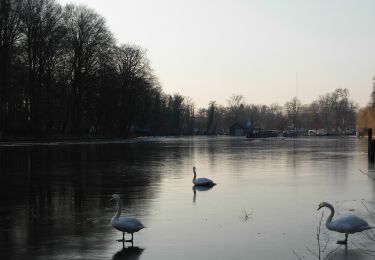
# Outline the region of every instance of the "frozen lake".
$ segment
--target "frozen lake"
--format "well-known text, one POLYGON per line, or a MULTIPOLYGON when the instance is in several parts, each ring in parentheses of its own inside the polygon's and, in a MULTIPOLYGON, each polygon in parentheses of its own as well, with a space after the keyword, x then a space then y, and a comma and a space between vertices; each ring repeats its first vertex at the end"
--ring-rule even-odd
MULTIPOLYGON (((318 253, 316 231, 323 210, 325 220, 329 213, 327 209, 317 211, 318 204, 323 201, 332 202, 338 214, 354 213, 366 219, 371 225, 375 225, 374 221, 362 203, 375 210, 375 182, 360 171, 374 175, 375 169, 367 160, 367 139, 358 139, 354 137, 336 138, 254 139, 223 137, 186 137, 180 138, 140 138, 132 140, 22 144, 0 143, 0 259, 9 259, 299 259, 318 259, 310 251, 318 253), (114 215, 116 208, 110 197, 115 193, 122 195, 123 215, 136 217, 147 227, 134 235, 134 247, 127 243, 125 250, 117 240, 123 235, 111 227, 110 218, 114 215), (197 176, 212 178, 218 184, 211 189, 194 191, 191 180, 193 176, 192 166, 197 166, 197 176)), ((330 256, 334 259, 374 259, 375 244, 367 235, 375 237, 375 231, 350 235, 347 251, 344 246, 337 248, 336 241, 345 236, 328 230, 322 224, 321 243, 328 246, 322 256, 334 250, 330 256)))

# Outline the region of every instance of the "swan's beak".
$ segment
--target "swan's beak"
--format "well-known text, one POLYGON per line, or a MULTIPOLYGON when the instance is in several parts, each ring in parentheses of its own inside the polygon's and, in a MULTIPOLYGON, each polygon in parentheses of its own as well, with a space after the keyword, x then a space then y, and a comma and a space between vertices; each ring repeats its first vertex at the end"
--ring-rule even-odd
POLYGON ((317 210, 318 211, 323 207, 321 206, 319 206, 317 210))

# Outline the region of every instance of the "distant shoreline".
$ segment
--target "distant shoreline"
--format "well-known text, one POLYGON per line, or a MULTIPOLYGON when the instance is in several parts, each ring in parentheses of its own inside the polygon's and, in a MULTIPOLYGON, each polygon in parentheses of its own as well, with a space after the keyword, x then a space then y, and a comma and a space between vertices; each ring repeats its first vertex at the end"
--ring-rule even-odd
MULTIPOLYGON (((18 137, 6 136, 0 137, 0 144, 9 143, 29 143, 38 142, 42 143, 55 142, 73 142, 86 141, 90 142, 105 141, 111 141, 130 140, 143 137, 176 137, 176 135, 134 135, 126 136, 115 135, 111 136, 107 135, 57 135, 55 136, 16 136, 18 137)), ((196 136, 194 135, 177 135, 178 136, 196 136)), ((199 136, 209 136, 207 135, 196 135, 199 136)))
MULTIPOLYGON (((96 136, 90 135, 71 135, 63 136, 65 135, 49 136, 26 136, 12 137, 8 136, 6 137, 0 137, 0 145, 3 144, 35 143, 36 142, 43 144, 43 143, 58 142, 75 142, 79 143, 83 141, 89 143, 113 141, 133 140, 137 138, 157 137, 178 137, 201 136, 214 136, 212 135, 202 134, 200 135, 143 135, 121 136, 110 136, 100 135, 96 136)), ((330 137, 357 136, 355 135, 328 135, 324 136, 319 136, 322 137, 330 137)), ((318 137, 318 136, 299 135, 291 138, 308 137, 318 137)), ((246 139, 263 139, 261 138, 246 138, 246 134, 242 136, 232 136, 235 137, 243 137, 246 139)), ((222 136, 221 134, 216 136, 222 136)), ((230 134, 225 136, 231 136, 230 134)), ((356 137, 362 137, 361 135, 356 137)), ((280 138, 285 138, 284 136, 280 138)))
POLYGON ((4 143, 13 142, 17 143, 20 142, 43 142, 64 141, 77 141, 82 140, 91 141, 112 140, 132 139, 138 137, 138 136, 105 136, 97 136, 79 135, 59 136, 61 135, 57 136, 28 136, 12 137, 8 136, 2 137, 0 139, 0 143, 4 143))

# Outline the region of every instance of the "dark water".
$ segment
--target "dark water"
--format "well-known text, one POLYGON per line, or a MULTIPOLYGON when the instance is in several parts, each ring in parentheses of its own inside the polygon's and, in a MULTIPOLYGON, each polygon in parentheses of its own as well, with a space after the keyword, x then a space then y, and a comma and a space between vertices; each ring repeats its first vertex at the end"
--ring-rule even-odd
MULTIPOLYGON (((371 209, 375 208, 375 182, 359 171, 375 175, 374 167, 368 164, 366 140, 353 138, 319 138, 248 140, 244 138, 214 137, 190 138, 142 138, 130 141, 83 143, 6 144, 0 145, 0 259, 299 259, 317 259, 306 247, 317 253, 316 231, 321 215, 316 209, 321 201, 332 202, 339 214, 353 211, 375 225, 362 203, 371 209), (119 193, 123 199, 123 215, 137 217, 147 227, 134 235, 134 246, 127 244, 125 248, 115 240, 121 238, 121 233, 111 227, 110 220, 116 209, 110 198, 113 193, 119 193), (197 176, 212 178, 218 185, 210 189, 192 189, 192 166, 197 166, 197 176)), ((365 234, 349 235, 350 242, 347 250, 342 246, 332 253, 333 259, 374 259, 374 242, 365 234)), ((336 240, 342 239, 342 235, 327 230, 322 226, 321 240, 327 241, 326 254, 336 248, 336 240)), ((329 214, 325 211, 324 219, 329 214)))

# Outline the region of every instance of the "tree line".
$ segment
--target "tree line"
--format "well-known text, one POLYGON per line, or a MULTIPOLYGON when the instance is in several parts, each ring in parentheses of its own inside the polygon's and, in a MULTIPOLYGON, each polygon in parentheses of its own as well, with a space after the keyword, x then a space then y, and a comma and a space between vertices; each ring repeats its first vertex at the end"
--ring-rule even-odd
POLYGON ((227 106, 218 105, 213 100, 209 105, 207 109, 200 109, 197 114, 196 123, 201 129, 206 129, 207 133, 218 133, 226 131, 233 123, 237 123, 246 128, 256 128, 281 131, 285 130, 300 131, 306 131, 309 129, 325 129, 328 133, 343 134, 351 132, 355 129, 356 117, 358 106, 350 97, 348 89, 339 88, 332 92, 321 96, 310 104, 303 105, 296 96, 282 106, 275 104, 268 106, 264 105, 246 104, 244 97, 242 95, 234 94, 228 100, 227 106))
POLYGON ((132 134, 176 135, 191 134, 195 132, 210 133, 224 132, 235 122, 267 129, 310 128, 323 128, 341 130, 353 127, 355 119, 356 105, 349 98, 349 92, 345 89, 339 89, 320 97, 310 105, 303 105, 296 97, 282 107, 276 104, 271 106, 246 104, 242 95, 233 95, 226 106, 219 105, 213 100, 206 108, 196 109, 192 100, 179 94, 166 95, 150 65, 146 50, 134 44, 117 44, 113 35, 109 30, 103 17, 88 7, 70 4, 62 6, 54 0, 0 0, 0 136, 36 136, 75 135, 128 136, 132 134))
POLYGON ((55 134, 83 134, 87 133, 107 135, 128 135, 133 131, 147 131, 157 134, 178 134, 191 123, 191 119, 194 112, 190 101, 178 94, 170 95, 164 94, 151 66, 145 48, 132 44, 117 44, 112 33, 108 29, 103 17, 88 7, 70 4, 63 7, 53 0, 0 0, 0 132, 5 136, 29 135, 38 136, 47 136, 55 134))

